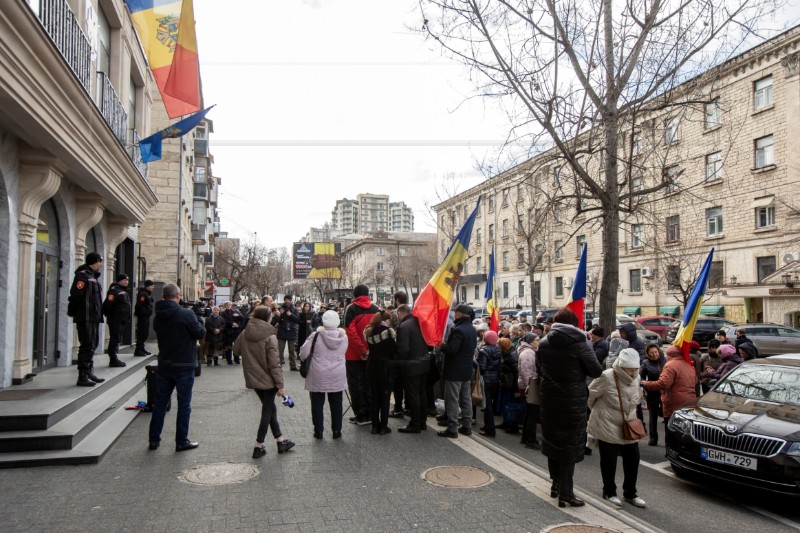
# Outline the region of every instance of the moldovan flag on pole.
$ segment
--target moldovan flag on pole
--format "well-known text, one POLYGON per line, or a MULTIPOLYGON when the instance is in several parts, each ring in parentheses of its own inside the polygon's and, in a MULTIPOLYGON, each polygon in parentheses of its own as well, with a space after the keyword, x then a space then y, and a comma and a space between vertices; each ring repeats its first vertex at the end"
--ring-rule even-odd
POLYGON ((196 108, 192 111, 200 110, 201 104, 200 80, 198 51, 193 4, 193 0, 183 0, 183 5, 181 13, 180 29, 171 67, 164 91, 169 95, 196 108))
POLYGON ((499 332, 499 310, 496 305, 496 302, 494 298, 495 272, 495 266, 494 245, 490 254, 489 271, 484 298, 488 300, 486 305, 487 313, 490 317, 490 322, 489 329, 495 332, 499 332))
POLYGON ((421 292, 414 303, 413 314, 418 318, 421 332, 425 341, 428 346, 437 346, 442 343, 446 326, 455 289, 462 272, 468 253, 468 248, 475 219, 480 203, 480 197, 475 208, 462 227, 448 251, 442 264, 421 292))
POLYGON ((581 255, 580 261, 576 271, 573 283, 571 295, 570 299, 565 308, 572 310, 577 315, 580 329, 585 329, 585 309, 586 287, 587 247, 584 243, 581 255))
MULTIPOLYGON (((130 14, 163 100, 168 116, 173 118, 200 111, 199 99, 185 102, 179 97, 171 96, 167 90, 167 83, 172 69, 174 57, 179 44, 187 51, 194 50, 194 56, 198 55, 194 28, 193 11, 190 0, 126 0, 130 14), (178 34, 184 20, 181 15, 186 2, 192 19, 185 25, 191 27, 190 35, 182 41, 178 34), (194 45, 182 42, 187 39, 194 42, 194 45)), ((192 92, 187 88, 194 82, 197 86, 197 92, 199 96, 199 68, 193 82, 189 80, 173 81, 173 89, 181 88, 178 94, 188 94, 192 92)), ((183 60, 178 72, 186 72, 186 61, 187 53, 181 52, 183 60)))
POLYGON ((701 307, 707 287, 714 252, 714 248, 712 248, 696 281, 691 294, 685 306, 685 311, 683 315, 680 328, 673 343, 674 346, 681 348, 684 360, 692 364, 689 356, 693 333, 700 313, 701 307))

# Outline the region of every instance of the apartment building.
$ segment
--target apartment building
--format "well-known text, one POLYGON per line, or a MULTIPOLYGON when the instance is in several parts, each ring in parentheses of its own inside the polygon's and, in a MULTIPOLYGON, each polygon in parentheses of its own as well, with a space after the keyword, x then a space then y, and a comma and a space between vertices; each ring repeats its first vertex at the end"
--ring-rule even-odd
POLYGON ((158 200, 133 142, 149 130, 153 94, 157 90, 123 1, 7 0, 0 3, 0 194, 6 200, 0 203, 0 258, 4 275, 0 277, 0 346, 3 356, 0 365, 0 387, 23 383, 48 367, 71 365, 75 331, 66 313, 68 293, 74 270, 83 263, 86 252, 94 251, 105 257, 105 268, 100 279, 106 289, 120 271, 137 280, 139 271, 136 251, 137 229, 158 200))
POLYGON ((414 232, 414 219, 413 210, 402 201, 398 202, 389 202, 389 226, 388 230, 394 232, 414 232))
POLYGON ((344 198, 336 201, 335 209, 332 212, 332 226, 333 230, 341 234, 346 234, 357 233, 359 230, 358 205, 358 201, 344 198))
MULTIPOLYGON (((642 316, 653 314, 680 315, 690 286, 712 246, 716 249, 709 287, 702 312, 739 322, 764 320, 800 326, 800 266, 800 204, 796 192, 800 176, 800 27, 795 27, 674 89, 675 106, 661 102, 624 129, 619 177, 625 179, 620 237, 620 285, 616 310, 642 316), (677 102, 691 93, 691 105, 677 102)), ((481 207, 473 231, 470 254, 458 293, 460 300, 482 306, 490 250, 495 248, 498 298, 502 307, 561 307, 567 302, 582 245, 588 245, 588 309, 595 303, 603 260, 601 221, 595 214, 596 204, 581 186, 561 154, 552 149, 435 206, 439 225, 437 250, 441 258, 456 232, 482 195, 481 207)), ((603 174, 602 161, 579 138, 573 155, 590 174, 603 174)))
POLYGON ((380 231, 399 232, 412 232, 414 228, 414 219, 413 210, 403 202, 390 202, 389 195, 362 193, 357 195, 355 200, 346 199, 338 200, 332 213, 331 228, 331 235, 342 235, 380 231))

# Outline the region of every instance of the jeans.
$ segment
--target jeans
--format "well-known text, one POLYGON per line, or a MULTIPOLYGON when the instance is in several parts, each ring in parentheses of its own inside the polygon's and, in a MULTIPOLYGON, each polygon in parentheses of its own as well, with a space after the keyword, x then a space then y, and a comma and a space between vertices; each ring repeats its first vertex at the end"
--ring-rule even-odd
POLYGON ((456 433, 458 426, 459 407, 462 414, 462 424, 464 428, 471 431, 472 421, 471 417, 472 413, 471 380, 465 381, 444 381, 445 410, 448 421, 447 430, 451 433, 456 433))
POLYGON ((273 389, 265 390, 254 389, 255 392, 262 404, 260 423, 258 428, 256 441, 260 444, 264 442, 268 428, 271 429, 272 435, 276 439, 282 435, 278 421, 275 403, 275 399, 278 389, 273 387, 273 389))
POLYGON ((150 317, 138 317, 136 325, 136 346, 135 350, 139 353, 143 352, 145 348, 145 343, 149 335, 150 317))
POLYGON ((658 442, 658 425, 660 416, 661 406, 660 398, 651 399, 647 397, 647 402, 649 418, 649 423, 650 441, 656 443, 658 442))
POLYGON ((534 404, 526 403, 525 418, 524 418, 522 434, 522 442, 526 444, 531 444, 537 441, 537 425, 539 417, 540 405, 534 404))
POLYGON ((122 332, 125 322, 114 320, 108 320, 109 332, 109 340, 107 352, 111 361, 117 360, 117 355, 122 336, 122 332))
POLYGON ((603 495, 609 497, 617 495, 615 477, 618 455, 622 456, 624 478, 623 483, 623 497, 630 499, 637 497, 636 485, 638 474, 638 469, 640 456, 638 443, 626 444, 613 444, 598 439, 601 472, 603 483, 603 495))
POLYGON ((295 351, 296 340, 278 339, 279 349, 279 353, 281 364, 285 362, 284 354, 284 350, 288 343, 288 346, 290 368, 297 368, 297 359, 295 351))
POLYGON ((315 433, 323 433, 324 427, 324 417, 323 408, 325 403, 326 393, 328 399, 331 419, 331 428, 334 433, 339 433, 342 431, 343 405, 343 391, 325 393, 323 392, 310 392, 312 419, 315 433))
POLYGON ((564 463, 548 458, 548 465, 549 475, 554 484, 558 484, 559 499, 565 499, 571 498, 574 494, 573 482, 575 463, 564 463))
POLYGON ((173 390, 177 391, 178 406, 175 441, 177 447, 189 443, 188 435, 191 407, 192 391, 194 380, 194 369, 173 372, 158 371, 157 384, 156 403, 152 413, 149 430, 149 442, 158 444, 161 440, 160 436, 162 431, 166 412, 173 390))
POLYGON ((370 406, 370 397, 366 374, 367 361, 361 360, 348 360, 346 363, 346 374, 348 386, 350 393, 353 411, 357 417, 365 418, 369 416, 371 411, 370 406))
POLYGON ((499 383, 492 383, 490 384, 485 384, 485 392, 484 431, 488 436, 496 436, 496 431, 494 417, 494 401, 498 394, 499 390, 499 383))
POLYGON ((426 427, 427 413, 426 385, 427 373, 418 375, 404 377, 405 390, 406 394, 406 401, 410 411, 410 421, 408 425, 413 428, 419 428, 426 427))
POLYGON ((78 322, 76 325, 79 341, 78 360, 78 366, 79 370, 90 370, 93 366, 93 356, 98 345, 99 341, 99 323, 95 322, 78 322))

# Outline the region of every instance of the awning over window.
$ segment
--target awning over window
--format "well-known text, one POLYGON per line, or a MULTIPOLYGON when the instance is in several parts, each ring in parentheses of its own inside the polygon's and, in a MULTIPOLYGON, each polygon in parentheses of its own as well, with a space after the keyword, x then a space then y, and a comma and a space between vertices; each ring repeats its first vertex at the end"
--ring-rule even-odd
POLYGON ((701 315, 720 316, 720 317, 724 316, 724 306, 702 306, 700 312, 701 315))
POLYGON ((633 316, 637 316, 641 314, 641 307, 635 306, 631 306, 627 307, 623 307, 623 314, 631 315, 633 316))
POLYGON ((464 275, 460 277, 459 282, 462 284, 471 284, 475 283, 475 284, 487 281, 487 274, 472 274, 470 275, 464 275))
POLYGON ((758 208, 770 206, 774 203, 774 194, 769 196, 761 197, 754 200, 752 204, 751 203, 751 208, 758 208))
POLYGON ((660 307, 659 308, 659 314, 662 315, 666 315, 671 316, 679 314, 680 309, 679 306, 662 306, 660 307))

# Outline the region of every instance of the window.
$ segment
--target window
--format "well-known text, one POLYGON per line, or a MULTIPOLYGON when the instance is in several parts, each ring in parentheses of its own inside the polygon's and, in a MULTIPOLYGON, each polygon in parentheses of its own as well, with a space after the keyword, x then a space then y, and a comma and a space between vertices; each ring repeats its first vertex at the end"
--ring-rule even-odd
POLYGON ((464 205, 463 208, 463 216, 465 221, 469 218, 470 214, 469 205, 464 205))
POLYGON ((636 156, 641 154, 643 150, 642 136, 641 132, 637 131, 632 134, 632 155, 636 156))
POLYGON ((629 272, 629 288, 630 292, 638 293, 641 292, 641 269, 630 269, 629 272))
POLYGON ((722 167, 723 163, 722 156, 722 152, 715 152, 705 156, 705 177, 706 181, 712 181, 722 178, 722 167))
POLYGON ((505 251, 504 251, 502 255, 502 265, 504 269, 508 269, 509 267, 509 252, 505 251))
POLYGON ((583 247, 586 243, 586 236, 584 235, 580 235, 576 237, 576 250, 577 248, 576 255, 579 257, 581 254, 583 247))
POLYGON ((667 267, 667 290, 672 291, 680 289, 680 267, 677 265, 671 265, 667 267))
POLYGON ((476 259, 476 272, 478 273, 482 273, 482 259, 479 255, 476 259))
POLYGON ((705 120, 704 125, 705 129, 711 129, 721 124, 721 107, 719 97, 709 103, 705 104, 705 120))
POLYGON ((634 248, 639 248, 643 246, 644 228, 644 224, 633 224, 631 232, 631 246, 634 248))
POLYGON ((774 140, 772 134, 755 140, 755 168, 762 168, 774 164, 774 140))
POLYGON ((507 206, 509 202, 509 198, 510 192, 509 188, 506 188, 502 190, 502 206, 507 206))
POLYGON ((477 300, 480 298, 479 285, 475 285, 474 288, 474 299, 477 300))
MULTIPOLYGON (((641 177, 633 177, 631 184, 631 189, 633 193, 636 193, 642 191, 644 187, 644 179, 641 177)), ((635 195, 636 200, 641 200, 643 196, 639 195, 635 195)))
POLYGON ((377 270, 379 271, 383 271, 384 269, 384 263, 382 262, 378 262, 377 265, 377 270))
POLYGON ((489 230, 488 237, 489 242, 493 242, 494 240, 494 224, 490 224, 489 226, 489 230))
POLYGON ((759 207, 755 209, 756 215, 756 228, 760 229, 770 227, 776 225, 775 210, 774 205, 769 205, 767 206, 759 207))
POLYGON ((679 119, 678 117, 672 117, 665 122, 665 141, 668 145, 679 141, 679 137, 679 131, 678 131, 679 119))
POLYGON ((502 291, 502 297, 505 299, 509 298, 509 286, 508 282, 503 282, 502 291))
POLYGON ((461 289, 461 301, 464 302, 467 300, 467 290, 466 286, 462 286, 461 289))
POLYGON ((563 216, 563 212, 564 208, 562 204, 560 202, 556 202, 553 206, 553 210, 554 220, 557 222, 562 222, 563 216))
POLYGON ((382 247, 380 247, 379 246, 377 255, 380 256, 384 256, 385 254, 385 249, 382 247))
POLYGON ((524 201, 526 194, 526 190, 525 185, 524 183, 520 183, 517 188, 517 201, 520 202, 524 201))
POLYGON ((711 237, 718 236, 723 234, 723 214, 722 207, 715 207, 713 208, 706 209, 707 231, 707 236, 711 237))
POLYGON ((476 244, 479 245, 481 244, 482 236, 482 230, 481 228, 477 228, 476 231, 476 244))
POLYGON ((768 76, 759 80, 754 83, 754 112, 768 107, 773 104, 772 89, 772 76, 768 76))
POLYGON ((534 180, 534 188, 540 191, 542 190, 542 184, 544 179, 544 175, 540 172, 535 175, 534 180))
POLYGON ((494 210, 495 204, 494 194, 489 194, 488 199, 488 209, 490 212, 494 210))
POLYGON ((399 254, 401 257, 405 257, 406 255, 406 249, 404 248, 399 248, 399 254))
POLYGON ((756 257, 757 265, 757 277, 758 283, 762 283, 765 278, 772 274, 776 271, 776 260, 775 256, 769 256, 765 257, 756 257))
POLYGON ((559 241, 561 240, 555 242, 555 246, 554 250, 555 258, 556 261, 560 261, 563 260, 563 241, 559 241))
POLYGON ((503 238, 507 238, 509 235, 509 228, 508 219, 504 219, 502 222, 502 234, 503 238))
POLYGON ((564 293, 563 292, 563 277, 557 276, 559 277, 555 277, 555 297, 560 298, 562 298, 564 293))
POLYGON ((524 297, 525 293, 525 284, 524 280, 520 280, 519 282, 518 280, 518 296, 520 297, 524 297))
POLYGON ((462 274, 465 275, 469 273, 469 261, 468 259, 464 261, 463 267, 462 274))
POLYGON ((668 194, 678 192, 680 185, 680 176, 682 171, 678 165, 674 165, 664 169, 663 173, 664 175, 664 179, 667 184, 666 190, 668 194))
POLYGON ((525 255, 524 248, 519 248, 518 251, 518 264, 519 266, 523 266, 525 262, 525 255))
POLYGON ((708 282, 708 288, 718 288, 722 286, 724 278, 723 265, 723 261, 713 261, 710 268, 708 282))
POLYGON ((553 171, 553 179, 554 187, 557 189, 561 187, 561 183, 562 179, 561 172, 562 171, 561 167, 556 167, 553 171))
POLYGON ((517 217, 517 228, 518 232, 523 232, 524 228, 524 215, 520 214, 517 217))
POLYGON ((666 239, 668 243, 676 242, 680 241, 680 215, 674 215, 666 218, 666 228, 667 232, 666 239))

